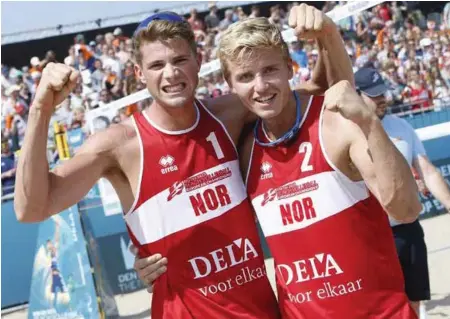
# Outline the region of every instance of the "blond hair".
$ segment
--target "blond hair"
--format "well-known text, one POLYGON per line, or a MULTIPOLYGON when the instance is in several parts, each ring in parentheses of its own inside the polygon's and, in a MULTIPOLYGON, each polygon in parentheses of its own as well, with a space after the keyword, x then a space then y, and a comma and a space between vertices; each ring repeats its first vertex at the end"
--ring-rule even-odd
POLYGON ((142 58, 141 45, 147 42, 152 42, 160 40, 179 39, 183 39, 187 41, 195 56, 197 53, 197 46, 194 34, 188 22, 184 21, 182 22, 178 22, 162 20, 154 20, 147 27, 140 30, 133 36, 133 55, 135 63, 142 64, 142 58))
POLYGON ((229 77, 228 61, 241 63, 250 60, 257 49, 270 49, 274 48, 279 49, 281 55, 287 62, 289 59, 289 50, 277 26, 269 22, 267 18, 257 17, 259 18, 251 18, 232 24, 224 33, 221 38, 218 48, 217 54, 220 61, 225 78, 229 77))

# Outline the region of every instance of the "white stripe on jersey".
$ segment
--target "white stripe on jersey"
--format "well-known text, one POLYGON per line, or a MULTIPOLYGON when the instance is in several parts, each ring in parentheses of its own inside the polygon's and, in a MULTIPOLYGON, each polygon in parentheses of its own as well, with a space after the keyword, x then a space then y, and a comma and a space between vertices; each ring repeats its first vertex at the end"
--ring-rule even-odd
POLYGON ((304 228, 337 214, 370 196, 364 182, 353 182, 348 179, 342 177, 339 173, 332 171, 328 171, 300 179, 294 182, 288 183, 274 190, 261 194, 252 200, 252 204, 255 209, 257 216, 266 237, 285 233, 304 228), (314 213, 311 213, 307 207, 313 205, 314 213), (291 194, 295 194, 290 197, 280 199, 278 198, 288 196, 291 194), (289 221, 285 218, 289 216, 289 221), (283 208, 284 215, 281 213, 283 208), (285 216, 283 224, 283 216, 285 216), (264 205, 261 204, 265 201, 264 205))
POLYGON ((185 181, 201 174, 213 174, 218 171, 229 169, 231 172, 231 176, 200 187, 190 191, 186 190, 186 183, 179 194, 174 194, 177 188, 171 187, 162 191, 146 201, 136 210, 124 216, 125 221, 140 244, 148 244, 159 240, 167 236, 220 216, 233 208, 237 206, 247 198, 246 190, 240 173, 238 160, 234 160, 214 167, 198 173, 193 176, 186 179, 185 181), (219 204, 217 208, 213 210, 209 210, 196 216, 191 201, 190 197, 203 194, 207 189, 210 195, 220 184, 226 187, 230 202, 223 205, 219 204), (175 196, 168 200, 171 194, 175 196))

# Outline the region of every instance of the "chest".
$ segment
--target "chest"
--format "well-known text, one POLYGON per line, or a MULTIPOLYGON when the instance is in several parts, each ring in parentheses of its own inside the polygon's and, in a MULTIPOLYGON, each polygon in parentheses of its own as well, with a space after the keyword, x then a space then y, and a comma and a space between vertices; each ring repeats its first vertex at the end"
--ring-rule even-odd
POLYGON ((138 146, 133 148, 133 152, 140 155, 140 166, 138 177, 141 200, 147 199, 167 191, 173 196, 178 192, 188 191, 204 187, 223 179, 228 179, 231 174, 236 175, 235 170, 230 171, 230 163, 237 163, 237 154, 233 143, 224 128, 217 123, 205 125, 201 121, 198 127, 191 131, 184 134, 172 135, 158 133, 153 130, 147 131, 141 127, 138 146), (174 192, 169 192, 172 187, 174 192))
POLYGON ((248 182, 249 193, 258 193, 267 189, 276 188, 330 169, 323 156, 322 148, 318 132, 318 123, 314 123, 303 128, 296 140, 292 144, 280 147, 262 147, 255 143, 253 146, 248 182))

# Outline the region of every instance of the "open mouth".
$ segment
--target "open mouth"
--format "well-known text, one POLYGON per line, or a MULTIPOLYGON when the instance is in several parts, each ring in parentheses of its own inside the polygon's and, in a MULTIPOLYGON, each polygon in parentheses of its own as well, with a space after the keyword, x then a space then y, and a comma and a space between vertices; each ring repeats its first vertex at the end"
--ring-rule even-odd
POLYGON ((274 99, 276 96, 276 94, 271 94, 273 95, 261 96, 263 97, 254 98, 255 101, 259 103, 265 104, 269 103, 274 100, 274 99))
POLYGON ((180 84, 172 85, 163 86, 163 88, 162 88, 165 93, 169 93, 172 94, 181 92, 186 88, 186 84, 184 83, 178 83, 180 84))

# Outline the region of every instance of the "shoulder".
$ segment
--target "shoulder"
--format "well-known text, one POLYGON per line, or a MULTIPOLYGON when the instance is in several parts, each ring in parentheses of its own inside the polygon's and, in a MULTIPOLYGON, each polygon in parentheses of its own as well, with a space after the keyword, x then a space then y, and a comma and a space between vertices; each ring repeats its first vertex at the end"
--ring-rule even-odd
POLYGON ((228 94, 213 99, 213 98, 203 100, 204 105, 216 116, 220 118, 226 114, 230 114, 234 113, 236 116, 240 113, 244 113, 246 111, 243 106, 239 98, 236 94, 228 94))
POLYGON ((120 123, 111 125, 111 126, 104 130, 97 132, 90 136, 88 138, 81 148, 77 152, 77 154, 84 153, 112 153, 116 150, 120 148, 125 142, 136 137, 136 131, 133 125, 131 117, 130 118, 120 123))

